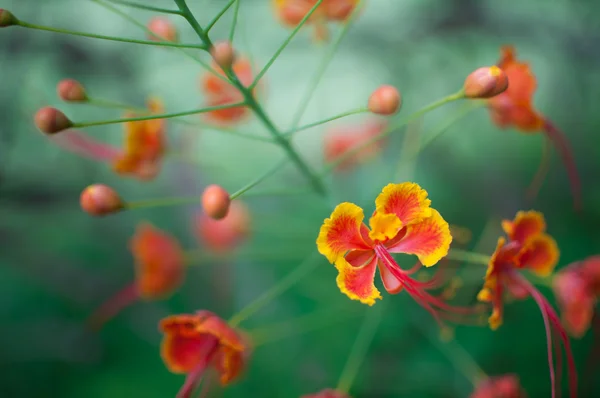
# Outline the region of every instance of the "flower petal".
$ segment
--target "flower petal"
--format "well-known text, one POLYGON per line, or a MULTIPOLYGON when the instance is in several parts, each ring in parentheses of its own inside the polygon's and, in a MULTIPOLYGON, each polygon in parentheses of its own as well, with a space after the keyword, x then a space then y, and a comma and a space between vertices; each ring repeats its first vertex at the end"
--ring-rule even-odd
POLYGON ((594 311, 595 302, 596 300, 592 292, 588 290, 588 285, 584 275, 580 274, 579 269, 568 267, 559 272, 553 280, 553 288, 556 299, 562 315, 562 321, 569 334, 577 338, 583 337, 590 327, 594 311))
POLYGON ((379 260, 378 266, 380 274, 384 287, 388 293, 393 294, 397 294, 402 290, 403 286, 401 281, 379 260))
POLYGON ((334 210, 329 218, 325 219, 324 223, 321 228, 316 242, 318 251, 328 259, 331 263, 335 263, 337 259, 348 251, 353 250, 369 250, 370 246, 366 243, 361 234, 362 222, 364 218, 363 210, 355 204, 345 202, 338 205, 334 210))
POLYGON ((401 253, 417 255, 422 264, 427 267, 435 265, 440 259, 447 255, 452 239, 448 223, 442 217, 436 210, 431 209, 432 213, 431 216, 418 223, 410 225, 406 228, 406 232, 403 238, 396 244, 387 250, 392 253, 401 253))
POLYGON ((398 217, 395 214, 377 213, 371 217, 369 222, 371 227, 371 231, 369 232, 369 236, 372 240, 376 240, 382 242, 395 237, 402 226, 402 223, 398 217))
POLYGON ((519 268, 526 268, 538 275, 544 277, 551 274, 558 262, 559 256, 559 250, 556 242, 553 238, 546 234, 541 234, 529 239, 518 254, 516 263, 519 268))
POLYGON ((505 232, 511 241, 515 241, 524 244, 530 238, 545 231, 546 225, 544 217, 542 213, 535 211, 519 211, 516 215, 513 221, 505 220, 502 221, 502 227, 505 232))
POLYGON ((382 191, 376 199, 376 212, 391 214, 396 214, 404 226, 417 223, 426 218, 431 217, 432 211, 429 206, 431 202, 427 197, 427 192, 415 183, 406 182, 399 184, 388 184, 382 191))
POLYGON ((359 301, 370 306, 374 304, 376 299, 382 298, 380 293, 374 284, 374 278, 377 267, 377 258, 373 257, 367 264, 357 267, 353 266, 343 257, 339 257, 335 263, 337 269, 339 274, 336 280, 338 286, 341 292, 347 295, 350 299, 359 301))

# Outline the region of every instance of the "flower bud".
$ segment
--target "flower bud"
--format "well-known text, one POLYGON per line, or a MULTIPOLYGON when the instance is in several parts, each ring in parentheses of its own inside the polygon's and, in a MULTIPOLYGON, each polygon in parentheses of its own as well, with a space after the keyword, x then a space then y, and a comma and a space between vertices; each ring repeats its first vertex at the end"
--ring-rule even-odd
POLYGON ((84 102, 88 100, 85 90, 82 84, 76 80, 72 79, 63 79, 58 83, 57 88, 57 93, 60 99, 67 102, 84 102))
POLYGON ((401 96, 398 90, 394 87, 390 85, 382 85, 373 92, 369 98, 368 103, 368 108, 370 112, 381 115, 391 115, 397 112, 401 105, 401 96))
POLYGON ((93 216, 102 216, 118 212, 124 208, 124 204, 122 200, 115 190, 103 184, 95 184, 89 186, 82 191, 80 198, 80 204, 82 209, 89 214, 93 216))
POLYGON ((204 212, 211 218, 216 220, 223 219, 228 214, 230 205, 230 197, 227 191, 220 186, 212 184, 208 186, 204 191, 202 195, 202 204, 204 212))
POLYGON ((0 8, 0 28, 14 25, 18 23, 18 20, 10 11, 3 9, 0 8))
POLYGON ((153 17, 148 23, 147 27, 150 32, 148 34, 148 38, 153 41, 163 41, 176 42, 178 39, 178 33, 174 25, 167 19, 163 17, 153 17))
POLYGON ((45 107, 38 110, 34 117, 34 121, 37 128, 42 132, 48 134, 54 134, 67 129, 73 126, 73 124, 66 116, 66 115, 57 109, 52 107, 45 107))
POLYGON ((215 43, 211 49, 210 53, 214 60, 217 65, 223 69, 227 69, 231 68, 233 63, 235 60, 235 52, 230 41, 221 41, 221 42, 215 43))
POLYGON ((508 87, 509 82, 506 73, 496 66, 478 68, 470 74, 469 74, 465 80, 463 88, 465 96, 468 98, 475 98, 484 99, 493 97, 505 91, 508 87))

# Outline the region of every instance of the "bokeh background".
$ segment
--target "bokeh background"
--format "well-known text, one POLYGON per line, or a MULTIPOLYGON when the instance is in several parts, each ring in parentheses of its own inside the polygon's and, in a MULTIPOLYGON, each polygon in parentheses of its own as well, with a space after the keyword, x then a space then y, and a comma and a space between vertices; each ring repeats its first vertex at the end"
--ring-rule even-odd
MULTIPOLYGON (((252 237, 226 260, 199 255, 180 291, 167 301, 135 303, 97 333, 86 332, 82 321, 100 303, 132 280, 133 270, 128 244, 137 224, 145 220, 174 234, 187 249, 204 249, 191 230, 196 205, 135 210, 100 219, 90 217, 79 209, 79 193, 88 183, 108 183, 130 200, 199 194, 208 183, 219 183, 233 192, 276 162, 283 153, 273 145, 241 139, 204 128, 190 128, 169 122, 169 139, 174 149, 185 149, 185 160, 169 158, 159 178, 149 183, 115 176, 106 165, 64 151, 37 131, 31 117, 39 106, 56 105, 76 121, 120 117, 120 111, 59 103, 54 85, 66 76, 82 81, 93 96, 143 107, 146 96, 160 95, 169 111, 194 109, 203 103, 197 82, 203 69, 174 50, 82 38, 11 27, 0 31, 0 387, 1 397, 111 398, 116 397, 160 398, 174 396, 184 377, 168 373, 160 358, 158 320, 167 315, 207 308, 227 318, 276 283, 314 250, 318 229, 332 207, 315 196, 244 199, 252 211, 252 237)), ((562 266, 596 253, 599 244, 600 148, 598 144, 600 85, 600 5, 592 0, 371 0, 340 46, 302 120, 306 123, 365 105, 370 91, 385 82, 403 91, 403 115, 458 89, 470 70, 497 62, 501 44, 514 44, 521 58, 530 61, 539 83, 534 104, 568 134, 583 181, 584 213, 574 215, 566 172, 555 154, 550 173, 535 204, 525 203, 525 190, 539 163, 543 137, 496 129, 483 108, 456 123, 412 162, 415 134, 430 130, 459 111, 461 104, 451 104, 431 113, 411 127, 396 132, 379 158, 355 170, 328 178, 336 202, 353 201, 371 212, 376 194, 387 183, 413 179, 428 190, 434 205, 450 223, 470 228, 474 238, 469 247, 490 254, 500 231, 499 219, 512 217, 517 210, 533 208, 545 212, 550 232, 559 242, 562 266)), ((531 397, 550 397, 543 321, 532 299, 507 305, 505 324, 495 333, 484 327, 458 327, 449 357, 430 316, 404 294, 384 297, 384 317, 350 391, 354 397, 466 397, 474 388, 456 363, 469 364, 460 347, 490 376, 516 372, 531 397)), ((335 284, 336 270, 324 260, 315 271, 242 324, 247 330, 260 329, 265 343, 259 346, 242 381, 214 395, 226 397, 295 397, 336 385, 367 308, 342 296, 335 284)), ((282 128, 289 125, 306 87, 329 47, 313 43, 309 28, 295 38, 267 74, 262 98, 268 113, 282 128)), ((10 9, 24 21, 83 31, 143 39, 141 29, 91 0, 0 0, 0 7, 10 9)), ((277 23, 268 0, 242 0, 236 45, 259 65, 266 63, 290 31, 277 23)), ((573 344, 580 377, 580 397, 599 396, 598 360, 591 333, 573 344)), ((293 142, 316 169, 323 163, 322 139, 327 126, 300 132, 293 142)), ((480 265, 463 265, 466 284, 459 293, 458 302, 473 302, 485 270, 480 265)), ((300 187, 305 182, 292 167, 285 167, 260 187, 283 189, 300 187)), ((214 16, 226 1, 190 0, 190 6, 204 24, 214 16)), ((122 125, 86 129, 90 135, 116 145, 122 144, 122 125)), ((154 14, 121 6, 121 11, 145 24, 154 14)), ((213 38, 225 38, 229 30, 230 13, 212 31, 213 38)), ((239 131, 268 136, 260 124, 251 119, 239 131)), ((363 123, 368 117, 359 114, 330 124, 340 126, 363 123)), ((174 18, 184 42, 196 40, 192 30, 174 18)), ((169 0, 153 0, 148 5, 169 6, 169 0)))

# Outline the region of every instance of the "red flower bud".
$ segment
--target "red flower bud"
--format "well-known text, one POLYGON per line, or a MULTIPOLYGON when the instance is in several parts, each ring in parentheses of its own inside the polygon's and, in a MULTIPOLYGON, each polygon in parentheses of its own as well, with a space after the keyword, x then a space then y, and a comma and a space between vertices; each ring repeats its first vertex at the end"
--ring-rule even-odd
POLYGON ((34 121, 37 128, 42 132, 48 134, 54 134, 72 127, 73 123, 62 112, 55 108, 51 107, 45 107, 38 110, 34 117, 34 121))
POLYGON ((0 9, 0 28, 14 25, 18 23, 18 19, 9 11, 4 9, 0 9))
POLYGON ((230 197, 227 191, 220 186, 216 185, 209 185, 204 191, 202 195, 202 205, 205 213, 211 218, 216 220, 223 219, 228 214, 230 205, 230 197))
POLYGON ((399 92, 395 87, 388 85, 382 85, 373 92, 369 98, 368 103, 368 108, 370 112, 381 115, 391 115, 397 112, 401 105, 401 96, 399 92))
POLYGON ((229 69, 232 65, 235 60, 235 52, 230 41, 221 41, 213 45, 210 52, 216 64, 223 69, 229 69))
POLYGON ((58 83, 57 88, 57 93, 59 97, 64 101, 69 102, 84 102, 88 100, 85 90, 82 84, 77 81, 73 79, 63 79, 58 83))
POLYGON ((508 78, 505 72, 496 66, 478 68, 470 74, 469 74, 465 80, 463 88, 466 97, 471 98, 479 98, 481 99, 490 98, 502 93, 508 88, 508 78))
POLYGON ((148 34, 148 38, 153 41, 163 41, 176 42, 178 39, 178 33, 174 25, 167 19, 163 17, 153 17, 148 23, 147 27, 150 32, 148 34))
POLYGON ((89 186, 82 191, 80 198, 80 204, 82 209, 89 214, 93 216, 102 216, 118 212, 124 208, 124 204, 122 200, 115 190, 103 184, 95 184, 90 186, 89 186))

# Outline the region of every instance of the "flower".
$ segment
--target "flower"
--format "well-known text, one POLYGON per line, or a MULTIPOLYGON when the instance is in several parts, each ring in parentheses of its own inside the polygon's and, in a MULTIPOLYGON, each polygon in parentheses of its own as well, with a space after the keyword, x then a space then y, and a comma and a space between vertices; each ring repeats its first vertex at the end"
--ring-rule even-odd
POLYGON ((173 315, 161 320, 159 328, 164 335, 161 345, 161 356, 168 370, 175 373, 188 375, 186 380, 177 397, 188 397, 192 392, 207 368, 212 366, 220 377, 220 381, 223 386, 227 385, 239 377, 247 362, 250 351, 247 339, 242 336, 240 332, 232 328, 222 319, 210 311, 203 310, 192 314, 173 315))
MULTIPOLYGON (((162 159, 166 149, 165 122, 163 119, 152 119, 125 123, 125 131, 126 135, 125 139, 124 152, 113 161, 113 168, 119 175, 129 175, 134 176, 142 180, 150 180, 156 177, 160 170, 162 159)), ((160 114, 165 112, 161 101, 156 98, 150 98, 148 101, 148 108, 151 114, 160 114)), ((135 113, 129 112, 124 116, 127 118, 135 118, 143 115, 135 113)))
POLYGON ((545 297, 527 280, 517 271, 525 269, 541 277, 547 277, 552 273, 559 259, 559 250, 555 240, 546 233, 546 224, 542 213, 534 211, 519 211, 513 220, 504 220, 501 225, 508 238, 500 237, 495 251, 490 259, 485 277, 484 285, 478 296, 479 301, 492 303, 493 310, 489 320, 490 327, 495 331, 503 322, 503 299, 506 292, 516 298, 521 299, 531 296, 536 302, 543 316, 547 340, 548 359, 550 366, 552 397, 555 397, 556 390, 553 357, 553 345, 555 337, 552 332, 558 333, 560 341, 564 344, 568 360, 569 382, 571 389, 571 396, 575 398, 577 386, 575 367, 569 341, 556 313, 545 297))
POLYGON ((470 396, 470 398, 526 398, 527 394, 523 389, 520 384, 518 376, 513 374, 508 374, 506 375, 492 377, 481 382, 470 396))
POLYGON ((574 263, 560 270, 553 280, 553 286, 555 295, 562 317, 563 324, 571 336, 578 338, 583 337, 590 327, 600 292, 600 256, 592 256, 580 262, 574 263))
POLYGON ((199 241, 206 245, 209 250, 218 253, 226 253, 238 247, 248 236, 250 232, 250 225, 251 221, 249 211, 246 205, 238 200, 230 202, 229 210, 226 216, 220 219, 215 219, 205 212, 201 211, 197 214, 194 227, 196 235, 199 241))
POLYGON ((558 150, 568 173, 576 209, 581 207, 580 181, 570 145, 564 134, 547 118, 533 107, 533 96, 537 87, 537 81, 528 63, 517 61, 516 52, 512 46, 505 46, 501 48, 502 56, 497 66, 502 69, 508 78, 509 85, 505 91, 487 100, 488 107, 493 122, 501 128, 513 127, 524 133, 534 133, 543 132, 558 150))
MULTIPOLYGON (((358 4, 359 0, 323 0, 322 2, 312 14, 305 23, 314 27, 314 36, 315 40, 320 41, 327 40, 329 36, 327 22, 342 22, 347 21, 358 4)), ((317 3, 317 0, 272 0, 272 2, 275 14, 282 24, 291 27, 296 27, 308 13, 317 3)))
POLYGON ((350 398, 350 396, 345 393, 332 389, 326 389, 313 394, 310 394, 304 395, 300 398, 350 398))
MULTIPOLYGON (((328 131, 324 138, 324 156, 327 161, 330 162, 359 146, 363 145, 371 139, 379 135, 387 127, 387 122, 373 120, 358 126, 344 126, 335 128, 328 131)), ((383 149, 385 143, 384 140, 379 140, 362 148, 339 164, 335 169, 339 171, 348 171, 354 166, 368 161, 378 155, 383 149)))
POLYGON ((340 290, 352 300, 357 300, 364 304, 373 305, 376 299, 382 299, 381 294, 374 284, 375 272, 379 269, 384 288, 390 294, 398 294, 403 288, 441 324, 441 318, 448 319, 450 314, 438 313, 439 310, 460 314, 472 313, 473 309, 450 306, 441 299, 431 295, 426 291, 440 286, 440 281, 436 277, 426 282, 419 281, 411 277, 422 265, 429 267, 434 265, 447 254, 452 240, 448 224, 437 211, 431 208, 427 192, 415 183, 406 182, 399 184, 388 184, 375 200, 376 208, 369 221, 370 229, 363 223, 364 215, 363 210, 355 204, 345 202, 337 206, 321 227, 316 243, 319 252, 327 258, 338 270, 337 284, 340 290), (411 270, 402 270, 390 253, 401 253, 417 255, 420 263, 411 270))
MULTIPOLYGON (((243 101, 244 97, 235 86, 228 82, 209 72, 205 72, 201 77, 200 88, 206 98, 206 106, 211 107, 237 103, 243 101)), ((206 112, 205 116, 213 123, 226 125, 240 122, 248 116, 250 110, 245 106, 234 107, 206 112)), ((247 88, 252 84, 254 77, 251 63, 247 58, 241 57, 237 57, 233 62, 232 69, 242 85, 247 88)), ((225 72, 213 60, 212 67, 220 76, 225 77, 225 72)))
POLYGON ((94 328, 98 328, 128 305, 138 299, 147 300, 154 300, 163 299, 171 295, 183 282, 185 275, 185 264, 183 250, 177 240, 168 234, 149 223, 145 222, 139 224, 129 246, 135 260, 135 278, 134 283, 126 287, 104 303, 90 318, 89 322, 94 328))

